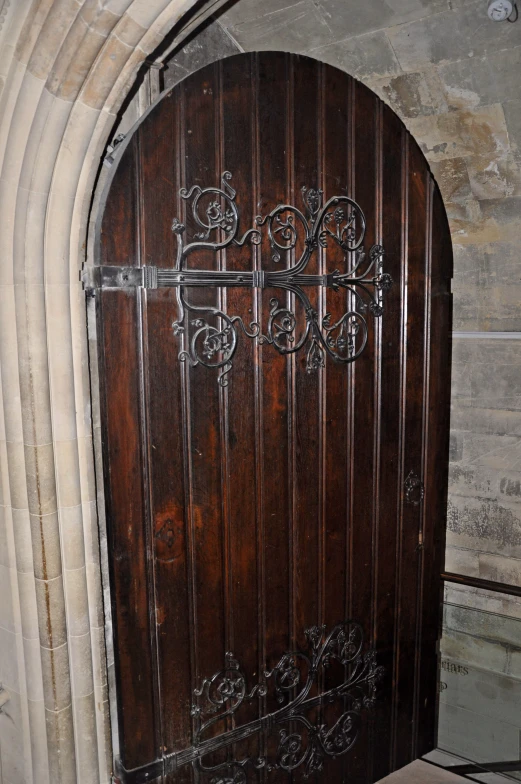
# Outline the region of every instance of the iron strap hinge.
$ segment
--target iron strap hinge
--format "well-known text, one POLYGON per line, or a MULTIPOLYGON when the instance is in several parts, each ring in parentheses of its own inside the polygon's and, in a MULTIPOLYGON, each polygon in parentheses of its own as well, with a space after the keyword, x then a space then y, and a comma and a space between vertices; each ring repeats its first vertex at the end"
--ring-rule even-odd
POLYGON ((87 267, 83 270, 81 278, 84 288, 87 292, 99 289, 122 288, 130 288, 141 287, 154 289, 158 287, 158 268, 153 266, 137 267, 109 266, 103 265, 101 266, 87 267))
POLYGON ((179 270, 159 268, 155 266, 131 267, 102 265, 85 268, 81 277, 85 290, 92 292, 97 289, 131 288, 140 287, 151 289, 166 287, 243 287, 260 288, 275 287, 286 284, 305 286, 322 286, 336 290, 342 283, 342 276, 337 272, 330 274, 293 274, 285 271, 269 272, 258 270, 241 272, 241 271, 187 269, 179 270))

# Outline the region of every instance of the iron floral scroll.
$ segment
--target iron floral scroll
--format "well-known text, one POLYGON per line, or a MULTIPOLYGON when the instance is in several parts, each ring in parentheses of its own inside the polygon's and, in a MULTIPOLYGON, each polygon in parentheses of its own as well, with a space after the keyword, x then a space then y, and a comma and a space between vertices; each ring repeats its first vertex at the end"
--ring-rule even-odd
POLYGON ((235 190, 230 186, 231 172, 223 172, 221 188, 193 186, 190 190, 182 188, 179 196, 189 204, 193 223, 199 228, 191 242, 185 243, 186 226, 175 217, 171 226, 177 240, 177 256, 174 270, 156 270, 160 285, 176 286, 180 317, 173 323, 173 332, 184 342, 178 357, 192 366, 201 365, 219 370, 218 382, 226 387, 240 332, 264 345, 271 345, 281 354, 295 353, 307 346, 306 369, 310 373, 325 365, 326 355, 340 363, 349 363, 358 358, 366 346, 368 334, 367 313, 378 319, 383 314, 384 294, 392 285, 392 278, 383 268, 384 249, 377 243, 366 252, 363 246, 366 232, 366 220, 360 206, 348 196, 334 196, 324 202, 322 190, 301 188, 305 212, 290 204, 280 204, 266 216, 256 218, 255 225, 239 238, 239 215, 235 190), (197 286, 271 288, 281 289, 281 296, 272 297, 265 332, 259 321, 244 322, 239 315, 230 315, 218 306, 196 305, 187 298, 187 289, 197 286), (185 261, 196 251, 209 250, 217 253, 231 246, 243 246, 248 242, 257 245, 261 244, 263 227, 267 228, 273 261, 277 266, 284 257, 289 261, 283 269, 242 272, 223 270, 210 271, 188 268, 185 261), (348 292, 346 311, 338 318, 333 318, 329 312, 319 317, 306 292, 306 287, 325 287, 331 290, 348 292), (313 254, 322 248, 325 255, 332 244, 341 250, 346 271, 335 270, 324 274, 310 274, 305 271, 313 254), (293 302, 299 302, 304 315, 300 320, 293 302))
POLYGON ((344 755, 353 748, 359 736, 363 709, 372 710, 376 701, 377 686, 384 674, 384 667, 378 666, 374 650, 363 651, 364 644, 362 628, 358 623, 347 621, 337 625, 328 633, 325 626, 305 630, 309 650, 285 653, 273 669, 267 671, 256 685, 248 689, 245 675, 232 653, 227 653, 224 667, 209 678, 205 678, 194 692, 195 701, 191 708, 194 721, 194 738, 191 759, 210 779, 210 784, 247 784, 248 770, 287 771, 302 770, 306 778, 322 770, 326 759, 344 755), (236 721, 242 705, 265 697, 271 685, 279 709, 250 723, 216 735, 213 725, 224 726, 232 719, 236 721), (270 745, 271 755, 239 757, 235 750, 240 742, 262 731, 267 733, 279 729, 276 750, 270 745), (325 671, 335 662, 341 676, 339 684, 316 695, 318 685, 325 671), (227 747, 234 750, 225 762, 211 763, 212 755, 217 751, 227 747), (325 719, 325 706, 336 704, 338 709, 329 724, 325 719))

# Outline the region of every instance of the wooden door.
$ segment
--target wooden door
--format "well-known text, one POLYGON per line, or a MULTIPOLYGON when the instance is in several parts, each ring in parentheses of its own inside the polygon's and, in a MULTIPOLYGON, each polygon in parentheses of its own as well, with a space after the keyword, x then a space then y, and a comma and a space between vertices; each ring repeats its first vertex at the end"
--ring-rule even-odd
POLYGON ((162 97, 127 141, 114 171, 98 233, 99 265, 93 275, 98 314, 103 438, 120 746, 117 781, 218 784, 296 781, 373 782, 434 747, 436 723, 437 661, 447 482, 451 245, 443 203, 422 153, 397 117, 369 90, 339 70, 307 58, 281 53, 241 54, 198 71, 162 97))

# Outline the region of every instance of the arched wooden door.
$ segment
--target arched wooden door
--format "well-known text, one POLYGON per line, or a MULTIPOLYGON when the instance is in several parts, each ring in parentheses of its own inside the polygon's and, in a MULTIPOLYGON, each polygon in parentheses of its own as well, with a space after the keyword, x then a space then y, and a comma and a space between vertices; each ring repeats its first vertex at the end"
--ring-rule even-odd
POLYGON ((307 58, 280 53, 241 54, 198 71, 165 95, 133 133, 115 168, 99 230, 99 268, 95 271, 103 408, 103 436, 121 749, 115 777, 122 782, 229 784, 296 781, 373 782, 432 748, 435 741, 438 640, 447 478, 452 243, 442 201, 422 153, 396 116, 369 90, 340 71, 307 58))

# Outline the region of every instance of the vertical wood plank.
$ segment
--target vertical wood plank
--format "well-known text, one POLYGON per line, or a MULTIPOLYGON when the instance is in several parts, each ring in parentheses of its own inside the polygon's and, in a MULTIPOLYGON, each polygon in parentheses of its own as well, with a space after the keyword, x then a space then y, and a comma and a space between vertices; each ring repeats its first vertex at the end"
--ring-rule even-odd
POLYGON ((380 687, 380 699, 375 712, 374 740, 381 752, 374 755, 373 775, 376 781, 391 772, 391 753, 394 689, 394 634, 397 573, 399 569, 397 540, 399 510, 402 482, 400 452, 401 434, 400 430, 402 398, 402 366, 404 346, 401 339, 404 326, 402 319, 402 294, 404 286, 404 257, 402 220, 403 200, 402 178, 404 130, 400 120, 386 107, 383 115, 382 228, 382 239, 385 251, 385 269, 393 277, 393 287, 387 294, 382 317, 381 410, 380 440, 381 444, 380 467, 378 550, 376 595, 375 642, 379 662, 385 667, 386 675, 380 687))
POLYGON ((422 633, 419 645, 421 658, 418 679, 419 686, 418 695, 418 736, 416 752, 419 757, 435 747, 437 730, 438 642, 441 635, 443 584, 438 577, 444 568, 445 546, 445 518, 447 505, 450 408, 450 370, 452 306, 450 283, 452 276, 452 249, 447 218, 439 190, 433 182, 431 230, 430 289, 429 353, 428 402, 426 429, 425 468, 425 496, 423 508, 424 553, 422 623, 422 633))
MULTIPOLYGON (((184 453, 182 411, 182 370, 178 359, 179 347, 171 325, 179 317, 175 290, 147 291, 148 404, 150 441, 151 509, 154 544, 156 605, 153 613, 157 629, 163 750, 168 753, 190 746, 192 737, 190 714, 192 683, 190 656, 190 625, 191 609, 187 573, 189 566, 187 542, 187 511, 183 463, 184 453)), ((179 105, 170 94, 162 101, 154 115, 143 123, 140 130, 142 173, 141 183, 143 220, 142 243, 142 259, 161 268, 173 268, 176 252, 174 236, 170 228, 173 218, 180 213, 178 160, 180 115, 179 105)), ((176 782, 188 782, 191 777, 190 767, 177 774, 176 782)))
MULTIPOLYGON (((406 391, 404 429, 404 470, 405 481, 411 471, 422 479, 423 413, 425 314, 425 281, 427 186, 428 178, 424 159, 417 145, 411 140, 409 144, 407 242, 407 332, 406 391)), ((401 533, 401 551, 398 635, 397 690, 397 713, 395 735, 395 766, 400 767, 414 757, 417 727, 416 699, 417 679, 412 674, 416 672, 416 641, 419 619, 418 597, 421 563, 420 538, 421 506, 408 502, 404 495, 403 510, 403 529, 401 533)))
MULTIPOLYGON (((374 320, 370 313, 366 313, 368 336, 366 348, 352 366, 353 391, 351 440, 352 482, 350 489, 351 517, 350 539, 351 569, 349 577, 350 595, 350 617, 362 625, 368 646, 372 644, 375 525, 374 493, 375 481, 375 428, 379 419, 375 404, 375 363, 377 359, 378 344, 374 320)), ((376 210, 378 196, 376 188, 377 174, 377 97, 361 84, 355 83, 354 165, 354 197, 366 217, 367 225, 364 246, 367 251, 377 240, 376 210)), ((369 781, 371 760, 368 751, 370 737, 368 716, 364 714, 360 738, 347 761, 348 775, 351 781, 362 784, 369 781)))

